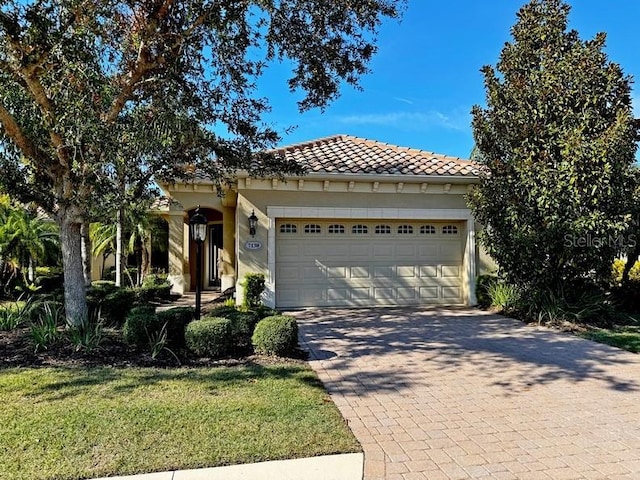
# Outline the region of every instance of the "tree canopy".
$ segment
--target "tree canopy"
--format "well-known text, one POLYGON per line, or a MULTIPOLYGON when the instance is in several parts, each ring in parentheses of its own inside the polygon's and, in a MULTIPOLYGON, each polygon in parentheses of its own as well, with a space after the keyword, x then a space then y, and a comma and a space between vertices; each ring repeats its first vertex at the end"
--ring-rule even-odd
POLYGON ((559 0, 532 0, 519 11, 516 24, 511 28, 512 40, 505 44, 496 67, 483 66, 486 94, 486 107, 473 107, 473 131, 483 172, 480 185, 470 195, 470 205, 477 220, 485 226, 481 239, 507 279, 524 287, 558 289, 586 280, 607 280, 613 259, 626 241, 624 235, 631 222, 630 207, 634 185, 632 170, 636 148, 636 130, 633 119, 630 92, 630 79, 619 65, 610 61, 605 52, 605 33, 600 33, 590 40, 581 40, 577 31, 568 29, 569 5, 559 0))
POLYGON ((356 86, 375 50, 375 36, 383 17, 398 18, 404 0, 369 0, 365 2, 310 0, 102 0, 0 0, 0 168, 3 172, 0 186, 21 201, 33 201, 52 213, 60 227, 65 279, 65 302, 68 321, 76 323, 87 316, 80 258, 80 226, 98 205, 125 203, 123 185, 147 185, 158 174, 168 179, 189 177, 185 163, 209 174, 214 181, 223 182, 235 169, 246 169, 255 175, 279 175, 300 169, 275 155, 255 154, 278 143, 278 131, 261 120, 270 103, 256 93, 256 80, 270 63, 288 60, 294 65, 287 88, 304 93, 299 109, 322 108, 338 96, 342 82, 356 86))

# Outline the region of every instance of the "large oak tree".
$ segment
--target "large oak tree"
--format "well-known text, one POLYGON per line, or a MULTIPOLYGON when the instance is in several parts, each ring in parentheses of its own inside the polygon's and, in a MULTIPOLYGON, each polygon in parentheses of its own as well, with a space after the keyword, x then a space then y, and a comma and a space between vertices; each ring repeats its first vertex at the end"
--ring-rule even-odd
POLYGON ((398 18, 404 0, 42 0, 36 1, 0 0, 0 182, 5 189, 22 201, 34 201, 52 214, 58 223, 63 254, 67 321, 79 325, 87 316, 81 257, 80 228, 101 204, 123 205, 129 185, 144 185, 158 175, 170 178, 189 173, 180 168, 187 163, 207 172, 216 181, 222 182, 236 169, 245 168, 257 175, 276 175, 296 169, 278 157, 253 154, 275 144, 279 138, 276 131, 262 122, 263 114, 269 110, 268 100, 257 95, 254 83, 270 62, 288 61, 293 66, 288 88, 303 93, 299 109, 323 107, 338 95, 342 82, 356 85, 375 51, 375 35, 383 17, 398 18))

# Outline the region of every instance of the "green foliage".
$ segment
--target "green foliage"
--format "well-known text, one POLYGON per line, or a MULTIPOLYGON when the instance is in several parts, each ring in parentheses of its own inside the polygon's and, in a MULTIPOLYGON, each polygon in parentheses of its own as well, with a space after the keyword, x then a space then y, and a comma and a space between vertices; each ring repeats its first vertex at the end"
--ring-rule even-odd
POLYGON ((20 301, 18 302, 9 302, 0 305, 0 331, 8 331, 16 329, 26 321, 29 313, 27 303, 20 301))
POLYGON ((537 291, 528 296, 523 313, 526 319, 542 324, 557 324, 568 323, 610 326, 614 323, 617 315, 610 298, 602 291, 589 285, 583 285, 583 287, 570 292, 553 290, 537 291))
POLYGON ((36 353, 43 350, 47 350, 51 346, 56 344, 61 340, 62 336, 59 328, 65 324, 65 318, 62 304, 54 302, 44 302, 38 306, 38 314, 36 318, 32 323, 30 327, 30 338, 36 353))
POLYGON ((192 322, 187 326, 185 334, 187 348, 196 355, 217 358, 225 356, 229 351, 231 347, 231 320, 219 317, 209 317, 196 321, 192 322))
POLYGON ((298 327, 295 318, 290 316, 280 315, 265 318, 259 321, 256 326, 252 338, 252 343, 256 352, 262 354, 270 355, 285 356, 294 352, 298 343, 298 327))
POLYGON ((144 303, 146 302, 166 300, 170 298, 171 284, 168 282, 158 284, 152 283, 143 283, 142 286, 133 288, 138 302, 144 303))
MULTIPOLYGON (((617 258, 613 263, 612 270, 612 282, 617 285, 622 283, 623 272, 626 264, 626 262, 617 258)), ((640 261, 636 261, 633 265, 629 272, 629 280, 637 282, 640 282, 640 261)))
POLYGON ((619 327, 606 329, 599 328, 590 330, 579 335, 585 338, 601 343, 607 344, 613 346, 635 353, 640 353, 640 326, 623 326, 619 327))
POLYGON ((491 297, 489 296, 488 289, 490 286, 498 281, 498 277, 494 275, 479 275, 476 280, 476 296, 479 307, 483 308, 487 308, 491 306, 491 297))
POLYGON ((123 337, 126 342, 139 348, 143 347, 147 345, 149 336, 161 330, 163 325, 158 319, 155 313, 147 311, 138 311, 128 315, 123 326, 123 337))
POLYGON ((629 226, 634 181, 632 172, 636 148, 629 79, 618 65, 609 61, 604 51, 605 35, 600 33, 591 41, 582 41, 576 32, 567 30, 569 6, 559 0, 532 0, 519 11, 517 24, 512 28, 513 40, 505 45, 495 68, 488 66, 483 67, 487 108, 473 107, 473 132, 479 151, 477 157, 480 164, 481 182, 469 195, 469 204, 476 219, 485 227, 480 237, 488 252, 497 262, 506 280, 527 290, 566 289, 587 279, 596 284, 608 280, 613 259, 625 241, 624 234, 629 226))
POLYGON ((167 344, 173 347, 183 347, 185 344, 185 328, 194 319, 194 309, 190 307, 175 307, 163 311, 157 312, 156 316, 161 324, 166 326, 167 338, 168 336, 167 344))
POLYGON ((487 286, 486 293, 490 301, 489 306, 498 311, 508 314, 515 312, 518 308, 520 300, 520 292, 517 287, 514 286, 503 281, 491 281, 487 286))
POLYGON ((620 310, 626 312, 635 314, 640 313, 640 279, 635 280, 631 280, 625 284, 617 285, 612 288, 612 294, 613 300, 620 310))
POLYGON ((86 322, 69 326, 65 332, 68 340, 74 348, 75 351, 80 351, 91 352, 99 348, 104 339, 103 331, 104 327, 98 316, 90 317, 86 322))
POLYGON ((228 318, 234 315, 238 312, 238 309, 234 306, 221 305, 213 308, 207 312, 207 317, 221 317, 228 318))
POLYGON ((101 282, 99 287, 90 291, 87 297, 90 312, 100 312, 100 315, 107 325, 122 326, 128 313, 133 306, 136 299, 136 295, 135 291, 129 288, 111 287, 110 282, 101 282))
POLYGON ((261 296, 265 288, 265 278, 263 274, 257 273, 250 273, 245 276, 243 284, 244 294, 243 306, 248 309, 254 309, 260 307, 262 304, 261 296))

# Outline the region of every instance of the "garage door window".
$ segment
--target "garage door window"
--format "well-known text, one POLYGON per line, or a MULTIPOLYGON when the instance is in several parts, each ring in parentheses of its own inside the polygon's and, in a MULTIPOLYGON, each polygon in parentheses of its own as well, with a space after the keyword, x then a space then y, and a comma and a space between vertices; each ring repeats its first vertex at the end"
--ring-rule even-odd
POLYGON ((391 227, 388 225, 377 225, 375 228, 375 234, 391 234, 391 227))
POLYGON ((352 229, 352 234, 368 234, 368 226, 366 225, 359 224, 357 225, 353 225, 351 231, 352 229))
POLYGON ((397 229, 397 233, 401 235, 409 234, 413 234, 414 230, 413 231, 413 226, 409 225, 399 225, 397 229))
POLYGON ((304 233, 307 234, 320 234, 322 230, 321 231, 321 226, 317 224, 306 224, 304 228, 304 233))
POLYGON ((340 224, 333 224, 328 226, 328 233, 331 234, 345 234, 345 226, 340 224))
POLYGON ((422 225, 420 228, 420 234, 432 235, 436 234, 436 230, 435 226, 431 225, 422 225))
POLYGON ((282 224, 280 227, 280 233, 288 234, 293 234, 297 233, 297 226, 294 224, 282 224))
POLYGON ((457 235, 458 233, 458 227, 454 225, 446 225, 442 227, 442 233, 445 235, 457 235))

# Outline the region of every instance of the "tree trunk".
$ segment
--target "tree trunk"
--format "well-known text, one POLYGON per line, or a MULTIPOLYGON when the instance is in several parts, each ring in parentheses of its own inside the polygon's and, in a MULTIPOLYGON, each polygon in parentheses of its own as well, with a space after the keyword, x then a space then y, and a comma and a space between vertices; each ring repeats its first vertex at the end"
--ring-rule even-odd
POLYGON ((35 271, 33 258, 29 255, 28 270, 28 280, 32 285, 35 281, 35 271))
POLYGON ((85 285, 87 287, 91 285, 92 277, 92 247, 91 240, 89 236, 89 223, 84 221, 81 225, 81 246, 83 270, 85 285))
POLYGON ((636 262, 640 256, 640 242, 637 242, 634 247, 632 251, 628 252, 627 259, 623 272, 622 279, 622 284, 624 285, 628 284, 629 280, 629 275, 631 270, 636 262))
POLYGON ((124 211, 124 207, 119 207, 117 214, 116 223, 116 238, 115 281, 116 286, 120 287, 122 285, 123 271, 122 273, 123 261, 123 233, 124 211))
POLYGON ((81 224, 73 221, 62 214, 59 221, 64 281, 64 294, 66 318, 67 324, 71 326, 81 326, 87 321, 88 315, 81 248, 81 224))

